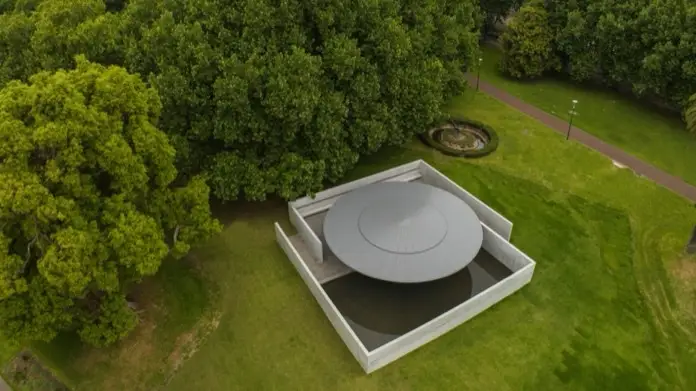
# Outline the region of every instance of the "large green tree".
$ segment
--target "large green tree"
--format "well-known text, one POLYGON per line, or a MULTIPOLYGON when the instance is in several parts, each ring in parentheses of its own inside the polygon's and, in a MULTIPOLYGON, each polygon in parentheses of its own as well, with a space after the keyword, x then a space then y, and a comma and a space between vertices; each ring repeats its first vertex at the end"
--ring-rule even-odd
POLYGON ((636 95, 660 101, 677 109, 682 107, 696 88, 696 3, 692 0, 545 0, 545 5, 554 37, 554 45, 558 55, 563 61, 564 68, 572 78, 582 81, 590 79, 608 86, 630 91, 636 95))
POLYGON ((484 33, 490 32, 497 23, 503 22, 508 15, 513 12, 518 10, 522 4, 524 0, 479 0, 479 4, 482 12, 484 20, 483 25, 484 33))
POLYGON ((126 335, 135 325, 137 316, 128 308, 125 296, 130 284, 155 273, 165 258, 182 256, 194 244, 208 237, 219 229, 218 223, 211 218, 208 203, 209 191, 202 178, 194 177, 186 184, 173 185, 177 174, 174 164, 175 151, 165 134, 156 127, 161 105, 157 93, 135 76, 118 67, 105 67, 91 63, 79 57, 76 70, 38 73, 27 83, 11 81, 0 91, 0 325, 0 332, 19 340, 51 340, 59 330, 74 329, 86 341, 96 345, 107 345, 126 335))
POLYGON ((184 0, 164 7, 157 16, 145 11, 147 0, 129 2, 124 18, 138 32, 128 34, 141 37, 129 49, 126 61, 128 68, 151 77, 152 83, 161 91, 165 109, 163 126, 170 132, 181 155, 180 166, 195 171, 201 168, 210 174, 212 187, 218 198, 233 199, 243 195, 248 199, 261 199, 272 193, 291 198, 321 189, 324 181, 336 181, 364 154, 373 153, 383 146, 403 143, 439 117, 444 102, 461 88, 462 76, 476 46, 475 8, 471 2, 436 0, 419 1, 329 0, 229 2, 184 0))
POLYGON ((184 176, 206 173, 215 196, 227 200, 241 197, 257 200, 274 193, 289 199, 321 189, 325 181, 337 181, 360 157, 384 146, 401 144, 440 118, 444 103, 461 90, 464 72, 477 48, 477 7, 474 0, 254 0, 134 0, 106 4, 99 0, 41 0, 33 11, 16 11, 0 16, 8 21, 6 26, 0 26, 0 55, 8 56, 0 68, 0 81, 28 77, 26 70, 65 68, 74 54, 83 53, 93 62, 123 65, 128 71, 142 75, 159 93, 163 106, 160 127, 166 132, 177 151, 176 165, 184 176))
POLYGON ((553 32, 548 20, 548 14, 541 1, 534 0, 522 7, 509 24, 506 30, 501 37, 501 43, 505 52, 500 65, 502 70, 511 76, 518 78, 532 78, 540 76, 548 69, 558 69, 558 63, 553 50, 553 32))

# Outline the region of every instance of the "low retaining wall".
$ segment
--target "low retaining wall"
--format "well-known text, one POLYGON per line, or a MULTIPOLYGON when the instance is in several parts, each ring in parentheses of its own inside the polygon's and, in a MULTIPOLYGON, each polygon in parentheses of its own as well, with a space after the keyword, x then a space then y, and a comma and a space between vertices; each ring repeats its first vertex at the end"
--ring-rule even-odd
POLYGON ((508 240, 510 239, 513 225, 510 221, 450 179, 435 169, 424 161, 419 161, 421 174, 425 183, 435 186, 447 191, 461 199, 469 205, 475 212, 481 221, 494 230, 503 237, 508 240))
POLYGON ((278 223, 275 223, 276 240, 296 269, 318 303, 339 335, 350 351, 366 372, 368 369, 364 366, 367 362, 367 350, 355 334, 306 265, 304 261, 292 244, 278 223))
POLYGON ((484 241, 483 248, 511 270, 513 274, 451 310, 410 332, 368 353, 367 372, 371 372, 388 364, 431 341, 471 319, 515 292, 531 281, 535 267, 535 262, 484 224, 484 241))
POLYGON ((311 272, 278 223, 275 223, 276 238, 280 246, 293 264, 337 332, 353 355, 367 373, 377 370, 455 328, 489 308, 529 283, 534 273, 536 263, 484 224, 484 248, 513 271, 512 275, 503 280, 456 307, 406 334, 372 351, 367 350, 335 306, 311 272))
POLYGON ((390 363, 433 340, 450 331, 484 311, 520 289, 530 281, 533 274, 534 265, 529 265, 460 305, 412 331, 368 353, 367 372, 369 373, 390 363))
POLYGON ((323 250, 324 246, 322 242, 306 221, 293 206, 289 206, 289 220, 298 232, 307 246, 314 259, 321 263, 324 261, 323 250))
POLYGON ((306 216, 323 211, 329 208, 333 202, 328 203, 321 203, 324 201, 334 199, 347 192, 372 184, 389 180, 391 178, 406 174, 419 171, 420 161, 415 161, 403 165, 350 182, 329 189, 318 193, 313 197, 307 196, 294 201, 290 202, 290 206, 296 208, 301 216, 306 216))
POLYGON ((305 197, 289 203, 290 220, 296 228, 311 253, 319 260, 323 260, 323 244, 304 218, 323 211, 329 208, 338 197, 345 193, 370 184, 387 181, 410 181, 421 177, 425 183, 438 187, 451 193, 466 202, 476 213, 482 223, 483 235, 482 247, 489 253, 512 271, 512 275, 492 286, 456 307, 406 334, 372 351, 367 350, 328 296, 279 225, 275 223, 276 239, 291 261, 343 341, 365 371, 369 373, 386 365, 451 330, 489 308, 529 283, 534 273, 535 262, 509 242, 513 224, 507 219, 422 160, 418 160, 404 165, 320 192, 314 198, 305 197))
POLYGON ((514 272, 518 271, 530 265, 534 266, 535 262, 524 253, 504 238, 498 233, 485 224, 482 224, 483 232, 483 238, 482 247, 510 270, 514 272))

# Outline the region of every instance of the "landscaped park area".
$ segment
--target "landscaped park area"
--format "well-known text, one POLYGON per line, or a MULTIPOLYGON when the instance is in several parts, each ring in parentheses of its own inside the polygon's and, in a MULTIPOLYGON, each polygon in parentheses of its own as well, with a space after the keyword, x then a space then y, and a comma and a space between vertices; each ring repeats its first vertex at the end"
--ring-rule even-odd
POLYGON ((538 262, 533 282, 496 306, 418 350, 366 377, 355 361, 276 242, 273 221, 290 230, 285 203, 230 204, 216 210, 225 227, 221 234, 180 262, 165 263, 160 274, 147 280, 138 292, 147 304, 147 316, 135 332, 119 345, 102 350, 81 348, 76 339, 66 335, 47 345, 37 345, 35 350, 68 383, 81 390, 151 389, 165 383, 168 390, 209 389, 439 389, 502 390, 537 389, 594 389, 633 390, 666 388, 688 390, 696 385, 693 322, 694 268, 682 251, 696 213, 691 203, 642 178, 612 165, 610 160, 576 143, 570 143, 543 125, 485 95, 468 92, 451 102, 451 112, 475 118, 495 128, 502 141, 497 151, 484 159, 470 160, 445 156, 415 140, 403 148, 387 150, 362 162, 346 180, 359 178, 415 159, 423 159, 515 223, 512 243, 538 262))
POLYGON ((684 125, 677 115, 670 114, 657 110, 648 103, 634 99, 602 87, 576 84, 559 77, 549 77, 532 81, 516 80, 506 76, 498 69, 502 54, 500 48, 490 43, 482 46, 481 79, 521 99, 526 102, 560 118, 568 120, 572 105, 572 100, 578 100, 576 115, 573 120, 574 125, 612 145, 616 146, 684 180, 692 185, 696 185, 696 172, 692 169, 696 163, 696 136, 684 131, 684 125))
POLYGON ((674 391, 696 391, 696 186, 696 5, 684 2, 526 0, 330 1, 127 0, 0 0, 0 391, 13 391, 266 390, 674 391), (505 31, 490 45, 493 27, 503 25, 505 31))

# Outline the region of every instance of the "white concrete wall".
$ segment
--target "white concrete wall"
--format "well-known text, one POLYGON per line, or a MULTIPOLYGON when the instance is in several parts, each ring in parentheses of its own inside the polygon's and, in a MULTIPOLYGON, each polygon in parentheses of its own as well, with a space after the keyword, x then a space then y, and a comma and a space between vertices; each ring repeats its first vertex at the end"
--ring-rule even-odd
POLYGON ((475 296, 471 299, 399 338, 368 353, 367 373, 369 373, 388 364, 444 334, 484 311, 521 288, 531 280, 534 269, 534 264, 530 264, 507 278, 475 296))
POLYGON ((482 224, 483 230, 483 238, 482 247, 509 269, 514 272, 518 271, 527 266, 535 263, 532 259, 509 242, 500 235, 485 224, 482 224))
POLYGON ((421 160, 412 162, 353 181, 319 192, 313 198, 308 196, 292 201, 290 204, 298 210, 303 217, 313 213, 317 213, 317 210, 310 213, 305 212, 306 207, 319 202, 339 196, 345 193, 367 185, 388 180, 390 178, 405 174, 411 171, 419 171, 421 160))
POLYGON ((412 351, 467 321, 521 288, 531 280, 536 263, 509 242, 513 224, 504 217, 422 160, 418 160, 389 170, 320 192, 314 198, 305 197, 289 203, 290 219, 315 257, 324 260, 321 242, 303 218, 328 209, 338 197, 345 193, 370 184, 386 181, 409 181, 422 177, 424 182, 450 192, 470 205, 481 221, 484 235, 482 247, 512 271, 512 275, 458 306, 399 338, 372 351, 368 352, 310 271, 305 262, 291 243, 279 225, 275 224, 277 241, 296 268, 343 341, 367 373, 372 372, 412 351))
POLYGON ((420 168, 423 179, 425 183, 435 186, 450 192, 464 201, 475 211, 481 221, 497 232, 506 239, 509 240, 511 235, 513 225, 510 221, 450 179, 425 162, 420 161, 420 168))
POLYGON ((367 350, 352 330, 340 313, 311 272, 278 223, 275 223, 276 240, 296 269, 318 303, 339 335, 350 351, 367 373, 368 370, 367 365, 367 350))
POLYGON ((308 247, 311 254, 319 263, 324 263, 323 250, 323 245, 321 241, 314 231, 311 228, 307 222, 299 213, 295 208, 290 205, 288 206, 289 212, 289 218, 291 223, 296 229, 303 240, 308 247))

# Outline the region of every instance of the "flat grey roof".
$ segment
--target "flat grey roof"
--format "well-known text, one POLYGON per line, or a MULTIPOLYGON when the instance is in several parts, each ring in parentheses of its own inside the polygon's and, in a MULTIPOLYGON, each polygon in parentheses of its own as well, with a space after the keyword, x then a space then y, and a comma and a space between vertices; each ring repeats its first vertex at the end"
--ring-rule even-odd
POLYGON ((476 214, 465 202, 448 192, 426 184, 416 183, 387 182, 368 185, 341 196, 334 204, 326 215, 323 228, 325 241, 333 253, 344 263, 361 274, 390 282, 411 283, 431 281, 452 275, 468 265, 480 250, 483 237, 481 224, 476 214))

